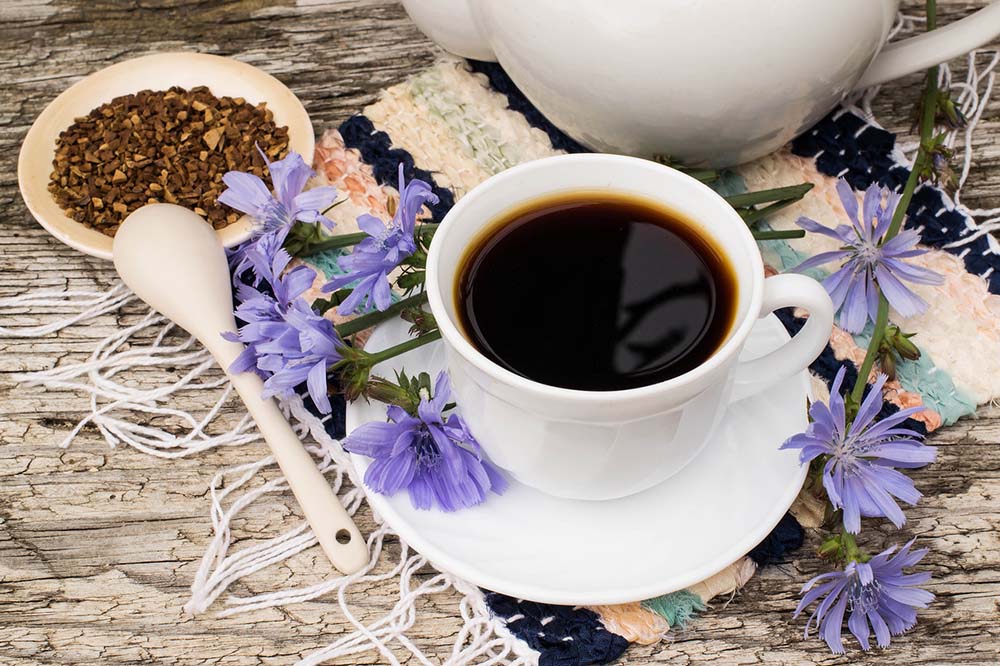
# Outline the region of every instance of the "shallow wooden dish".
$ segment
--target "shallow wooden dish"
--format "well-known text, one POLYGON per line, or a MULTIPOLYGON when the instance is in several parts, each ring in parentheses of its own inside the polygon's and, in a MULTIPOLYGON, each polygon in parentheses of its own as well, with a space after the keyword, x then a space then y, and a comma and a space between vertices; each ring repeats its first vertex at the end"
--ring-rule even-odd
MULTIPOLYGON (((21 194, 30 212, 43 227, 62 242, 89 255, 109 260, 112 256, 112 238, 78 223, 65 214, 47 189, 58 135, 79 117, 116 97, 145 89, 164 90, 172 86, 188 88, 205 85, 217 96, 243 97, 250 103, 266 102, 278 126, 288 126, 290 148, 311 162, 314 146, 314 135, 311 121, 299 99, 279 80, 251 65, 227 58, 205 54, 178 52, 144 56, 112 65, 81 80, 62 93, 43 110, 27 133, 19 154, 18 177, 21 194)), ((217 232, 226 248, 235 245, 249 238, 252 222, 247 216, 217 232)))

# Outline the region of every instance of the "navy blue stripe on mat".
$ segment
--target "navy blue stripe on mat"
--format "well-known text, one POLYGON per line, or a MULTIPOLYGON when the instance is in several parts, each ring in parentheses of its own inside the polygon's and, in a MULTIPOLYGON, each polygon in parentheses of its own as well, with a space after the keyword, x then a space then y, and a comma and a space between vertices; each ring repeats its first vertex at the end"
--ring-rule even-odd
POLYGON ((436 184, 432 173, 416 166, 414 159, 406 150, 392 146, 391 139, 387 133, 376 130, 368 118, 359 114, 348 119, 339 127, 339 131, 347 147, 357 149, 361 154, 363 160, 372 167, 374 177, 379 184, 394 186, 398 185, 398 167, 401 162, 404 166, 404 177, 408 180, 418 178, 430 184, 433 192, 439 197, 439 203, 429 206, 434 222, 440 222, 454 204, 454 195, 451 191, 436 184))
MULTIPOLYGON (((874 182, 901 192, 910 170, 896 163, 892 155, 896 139, 894 134, 870 125, 853 113, 840 110, 830 114, 810 130, 793 141, 791 150, 797 155, 814 158, 819 171, 829 176, 845 178, 856 190, 863 190, 874 182)), ((956 249, 943 247, 974 233, 967 225, 967 216, 948 206, 939 188, 924 184, 917 189, 907 211, 907 227, 918 230, 923 244, 942 249, 960 257, 969 272, 986 278, 991 293, 1000 293, 1000 257, 991 249, 989 240, 985 235, 956 249)))
POLYGON ((322 414, 316 407, 308 393, 307 386, 303 384, 295 388, 297 394, 302 400, 307 411, 321 421, 326 432, 331 439, 338 441, 346 436, 346 400, 339 388, 330 391, 329 398, 332 410, 330 415, 322 414))
POLYGON ((548 120, 524 95, 499 65, 495 63, 473 60, 467 60, 473 72, 484 74, 488 79, 492 88, 507 97, 509 108, 522 114, 529 124, 545 132, 554 148, 570 153, 590 152, 589 150, 564 133, 548 120))
POLYGON ((538 666, 575 666, 607 664, 619 658, 630 644, 626 639, 605 629, 597 614, 587 609, 541 603, 517 599, 497 593, 486 591, 485 600, 493 615, 505 619, 508 630, 540 653, 538 666))
POLYGON ((787 512, 768 536, 747 555, 760 567, 781 562, 786 554, 798 549, 804 544, 805 532, 795 517, 787 512))

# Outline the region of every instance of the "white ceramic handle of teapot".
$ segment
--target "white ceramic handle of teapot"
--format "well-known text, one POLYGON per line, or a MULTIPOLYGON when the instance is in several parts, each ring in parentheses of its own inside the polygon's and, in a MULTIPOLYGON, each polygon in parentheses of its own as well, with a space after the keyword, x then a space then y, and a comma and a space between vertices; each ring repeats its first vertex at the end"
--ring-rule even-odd
POLYGON ((807 368, 819 355, 828 343, 832 329, 834 317, 833 305, 829 296, 821 284, 812 278, 798 274, 783 274, 767 278, 764 283, 764 291, 760 317, 764 317, 776 310, 787 307, 802 307, 810 314, 804 326, 788 341, 775 350, 755 359, 740 362, 735 369, 734 383, 731 401, 735 402, 759 393, 779 381, 789 378, 807 368))
POLYGON ((410 18, 425 35, 447 51, 463 57, 494 62, 497 60, 487 41, 482 35, 474 22, 471 4, 478 0, 400 0, 410 18))
POLYGON ((962 55, 988 42, 1000 34, 1000 0, 996 0, 989 5, 962 19, 936 29, 886 46, 873 62, 854 88, 859 90, 883 83, 932 66, 962 55))

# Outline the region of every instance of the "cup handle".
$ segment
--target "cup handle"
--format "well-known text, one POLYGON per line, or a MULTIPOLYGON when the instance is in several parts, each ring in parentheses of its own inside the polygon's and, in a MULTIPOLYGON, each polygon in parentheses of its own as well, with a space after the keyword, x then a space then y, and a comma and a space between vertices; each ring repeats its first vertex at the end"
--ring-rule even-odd
POLYGON ((807 368, 819 355, 828 343, 833 326, 834 310, 831 299, 821 284, 810 277, 794 273, 771 276, 764 281, 763 300, 759 317, 763 318, 775 310, 787 307, 803 307, 810 313, 803 328, 779 348, 755 359, 739 362, 735 370, 733 390, 729 401, 735 402, 757 394, 777 382, 788 378, 807 368))

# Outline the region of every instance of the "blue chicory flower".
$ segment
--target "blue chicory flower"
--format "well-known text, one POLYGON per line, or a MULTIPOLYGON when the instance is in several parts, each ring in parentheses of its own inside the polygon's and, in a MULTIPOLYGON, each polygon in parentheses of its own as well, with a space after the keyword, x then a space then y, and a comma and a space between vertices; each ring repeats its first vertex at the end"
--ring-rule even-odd
POLYGON ((910 478, 896 469, 919 467, 934 461, 936 448, 923 445, 921 433, 899 426, 909 416, 923 410, 921 406, 903 409, 879 421, 875 420, 882 407, 882 389, 887 379, 884 374, 880 375, 865 398, 848 429, 847 425, 844 399, 840 393, 846 369, 841 366, 832 385, 829 405, 818 401, 810 407, 811 422, 805 432, 792 436, 782 444, 781 449, 799 449, 801 462, 805 464, 822 455, 829 456, 823 471, 823 485, 833 506, 842 510, 845 530, 854 535, 860 531, 860 517, 886 517, 899 528, 905 521, 905 516, 893 497, 913 506, 921 496, 910 478))
POLYGON ((284 159, 271 162, 261 150, 262 156, 268 168, 274 188, 273 194, 259 176, 245 172, 231 171, 222 176, 227 188, 218 198, 219 202, 253 217, 257 225, 255 231, 258 235, 276 233, 283 242, 294 222, 321 223, 328 228, 332 228, 332 222, 321 213, 336 198, 336 189, 331 186, 323 186, 303 191, 309 179, 315 175, 299 153, 291 152, 284 159))
POLYGON ((223 333, 226 339, 243 342, 247 347, 230 366, 230 372, 256 372, 264 378, 264 397, 289 395, 304 382, 314 403, 322 413, 330 413, 332 409, 327 393, 326 375, 329 368, 341 359, 339 349, 343 344, 331 322, 316 314, 301 295, 313 284, 316 272, 307 266, 298 266, 285 272, 292 259, 286 250, 272 247, 277 240, 272 234, 263 236, 246 250, 243 257, 255 277, 255 285, 240 283, 237 289, 238 306, 234 314, 245 324, 235 333, 223 333), (258 289, 256 284, 264 282, 268 289, 258 289))
POLYGON ((450 387, 447 374, 443 372, 437 376, 433 396, 421 398, 417 416, 409 415, 402 407, 391 405, 387 411, 389 422, 363 424, 341 442, 345 450, 374 458, 363 479, 368 486, 381 494, 392 495, 406 487, 413 507, 430 510, 435 504, 447 512, 476 505, 484 501, 489 490, 501 495, 508 485, 506 479, 484 456, 480 446, 459 416, 453 413, 445 419, 442 413, 450 398, 450 387))
POLYGON ((339 264, 346 274, 333 278, 322 290, 330 292, 357 282, 351 293, 338 307, 340 315, 348 315, 361 308, 366 311, 377 309, 383 312, 391 303, 391 287, 388 276, 401 262, 416 251, 417 245, 414 236, 416 217, 424 203, 435 203, 439 200, 426 182, 415 178, 406 184, 403 174, 403 165, 399 164, 399 204, 392 221, 388 224, 371 215, 360 215, 357 220, 360 229, 369 236, 355 247, 352 253, 341 258, 339 264))
POLYGON ((274 232, 254 237, 229 251, 228 255, 230 271, 235 289, 245 282, 253 286, 257 286, 270 274, 271 278, 266 280, 270 282, 273 277, 273 270, 269 268, 273 263, 279 251, 283 251, 284 236, 279 232, 274 232), (248 282, 247 272, 250 273, 248 282))
POLYGON ((865 651, 870 649, 869 638, 873 630, 878 647, 889 647, 891 636, 898 636, 916 625, 916 608, 926 608, 935 597, 932 593, 917 587, 930 579, 931 575, 927 572, 904 574, 902 570, 916 564, 927 554, 927 548, 911 551, 912 539, 894 555, 896 546, 889 548, 867 562, 850 562, 843 571, 829 572, 815 577, 802 588, 802 598, 795 611, 795 618, 813 603, 822 598, 806 624, 805 636, 815 621, 821 635, 833 653, 844 654, 842 636, 844 615, 849 610, 848 627, 865 651))
POLYGON ((231 372, 255 371, 264 378, 264 397, 290 394, 304 382, 313 401, 321 412, 330 413, 331 407, 327 393, 326 372, 341 358, 338 350, 342 343, 331 322, 317 315, 301 296, 314 283, 316 272, 305 265, 286 271, 292 258, 282 245, 295 222, 320 223, 330 229, 333 223, 320 212, 332 203, 336 196, 335 187, 325 186, 303 191, 314 172, 297 153, 292 152, 284 159, 272 162, 261 152, 268 167, 274 189, 273 195, 261 179, 250 173, 229 172, 222 178, 229 188, 218 197, 220 202, 252 216, 257 223, 253 239, 229 255, 238 304, 235 314, 244 324, 237 333, 223 333, 226 339, 242 341, 247 347, 229 368, 231 372), (242 280, 248 271, 252 274, 247 284, 242 280))
POLYGON ((312 400, 321 413, 328 414, 332 411, 327 388, 327 373, 337 363, 343 359, 340 350, 344 345, 332 322, 317 314, 301 299, 297 299, 285 314, 285 322, 295 331, 297 342, 292 353, 285 356, 280 366, 274 368, 271 375, 264 383, 264 398, 276 395, 287 396, 294 392, 295 388, 304 382, 312 400))
POLYGON ((839 323, 848 332, 859 333, 868 320, 876 320, 880 289, 893 308, 906 318, 916 315, 926 310, 927 303, 905 285, 904 281, 922 284, 941 284, 944 280, 934 271, 907 263, 906 259, 924 254, 926 250, 916 248, 920 236, 913 230, 903 230, 890 240, 883 241, 901 196, 889 190, 883 190, 873 183, 865 192, 860 216, 854 191, 845 180, 837 182, 837 190, 845 211, 851 219, 851 225, 840 225, 832 229, 806 217, 799 218, 797 224, 804 229, 836 239, 844 245, 841 249, 820 253, 800 263, 794 270, 801 271, 833 261, 843 261, 842 267, 822 281, 839 313, 839 323))
POLYGON ((226 339, 243 342, 247 347, 229 368, 231 372, 255 371, 265 377, 287 364, 288 360, 300 358, 303 353, 298 343, 299 332, 286 318, 290 310, 309 306, 299 297, 314 283, 316 272, 307 266, 299 266, 284 273, 292 258, 285 250, 279 249, 272 254, 267 249, 265 244, 258 243, 246 249, 244 257, 251 266, 258 282, 263 281, 267 288, 263 290, 254 285, 240 283, 236 290, 238 304, 234 315, 245 324, 236 333, 223 333, 226 339))

